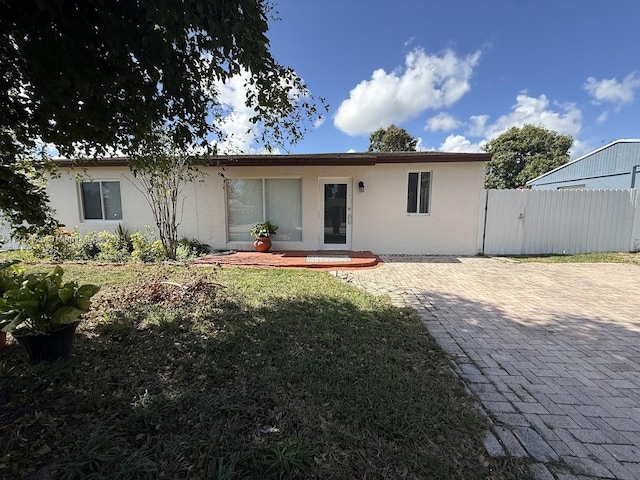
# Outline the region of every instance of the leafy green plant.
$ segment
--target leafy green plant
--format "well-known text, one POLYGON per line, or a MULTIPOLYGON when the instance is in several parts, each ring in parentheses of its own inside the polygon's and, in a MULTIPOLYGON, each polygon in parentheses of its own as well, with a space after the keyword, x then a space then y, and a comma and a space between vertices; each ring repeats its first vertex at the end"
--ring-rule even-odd
POLYGON ((144 233, 137 231, 131 235, 131 241, 133 248, 131 253, 131 257, 134 261, 145 262, 163 261, 166 257, 166 253, 161 241, 157 239, 151 227, 147 226, 146 225, 144 233))
POLYGON ((183 237, 179 242, 178 246, 176 250, 176 258, 179 260, 186 260, 199 257, 205 255, 211 251, 210 246, 201 242, 196 239, 190 239, 183 237))
POLYGON ((88 312, 91 304, 91 297, 97 293, 100 287, 92 284, 80 285, 75 281, 63 283, 62 279, 64 272, 60 266, 56 266, 51 273, 28 274, 22 277, 20 283, 16 285, 18 278, 23 274, 12 265, 14 276, 14 285, 4 292, 0 300, 0 321, 1 331, 10 332, 17 329, 40 333, 49 333, 63 325, 75 322, 82 313, 88 312))
POLYGON ((83 236, 77 229, 74 229, 71 236, 73 243, 73 259, 78 260, 93 260, 97 258, 101 251, 98 235, 94 232, 89 232, 83 236))
POLYGON ((47 235, 33 235, 28 238, 27 242, 33 254, 37 258, 58 261, 72 259, 74 255, 73 253, 74 249, 73 241, 70 232, 62 229, 57 229, 53 234, 47 235))
POLYGON ((126 245, 130 251, 131 244, 129 232, 126 228, 121 225, 123 224, 118 224, 118 225, 115 230, 115 234, 118 235, 119 238, 122 245, 126 245))
POLYGON ((117 233, 103 231, 98 233, 100 252, 97 258, 101 261, 108 262, 127 262, 130 256, 129 245, 126 239, 117 233))
MULTIPOLYGON (((96 260, 112 263, 123 263, 133 260, 143 262, 161 261, 167 258, 166 251, 161 241, 157 237, 151 227, 146 226, 144 231, 130 234, 120 223, 114 232, 102 231, 98 233, 92 232, 82 235, 77 228, 71 232, 59 228, 53 235, 33 236, 28 240, 32 255, 36 258, 59 261, 68 260, 96 260)), ((189 240, 185 238, 181 242, 180 259, 195 258, 209 252, 209 246, 196 240, 189 240)))
POLYGON ((263 237, 269 237, 276 234, 278 226, 274 224, 268 220, 264 222, 256 224, 250 231, 250 233, 254 238, 263 237))
POLYGON ((24 276, 24 268, 18 260, 13 260, 0 263, 0 297, 3 296, 6 291, 19 287, 23 280, 24 276))

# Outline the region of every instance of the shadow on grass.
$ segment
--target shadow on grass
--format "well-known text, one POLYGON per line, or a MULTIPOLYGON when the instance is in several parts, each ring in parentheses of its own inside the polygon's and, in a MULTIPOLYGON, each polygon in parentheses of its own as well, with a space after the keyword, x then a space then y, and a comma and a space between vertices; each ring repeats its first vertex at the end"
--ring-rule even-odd
POLYGON ((0 423, 4 437, 0 474, 12 478, 96 478, 327 478, 512 478, 484 458, 481 440, 484 425, 449 369, 448 359, 423 329, 413 310, 397 308, 319 274, 286 274, 276 293, 258 286, 273 273, 247 273, 243 286, 218 290, 215 295, 197 295, 174 305, 136 304, 105 308, 81 326, 71 361, 32 367, 26 366, 17 346, 7 350, 4 360, 20 374, 1 385, 6 398, 0 423), (313 280, 319 292, 328 287, 331 293, 314 295, 293 294, 300 279, 313 280))

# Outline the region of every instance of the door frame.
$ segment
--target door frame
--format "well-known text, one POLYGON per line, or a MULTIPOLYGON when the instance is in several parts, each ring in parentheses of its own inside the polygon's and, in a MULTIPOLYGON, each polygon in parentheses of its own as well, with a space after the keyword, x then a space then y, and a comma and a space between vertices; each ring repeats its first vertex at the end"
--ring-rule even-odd
POLYGON ((352 177, 324 177, 319 179, 318 194, 319 198, 318 207, 318 244, 320 250, 351 250, 352 240, 352 226, 353 222, 352 213, 352 177), (325 187, 328 184, 346 184, 346 239, 346 243, 342 244, 326 244, 324 241, 325 209, 325 197, 324 199, 325 187))

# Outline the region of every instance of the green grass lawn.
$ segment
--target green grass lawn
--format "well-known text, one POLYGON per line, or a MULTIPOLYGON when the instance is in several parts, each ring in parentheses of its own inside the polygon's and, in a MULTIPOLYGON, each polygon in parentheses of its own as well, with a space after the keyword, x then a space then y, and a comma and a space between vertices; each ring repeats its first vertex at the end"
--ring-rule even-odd
POLYGON ((581 254, 569 255, 543 255, 513 256, 507 257, 520 262, 556 263, 623 263, 640 264, 640 253, 604 252, 602 253, 581 254))
MULTIPOLYGON (((65 278, 104 285, 88 315, 79 328, 71 360, 48 365, 29 366, 19 346, 12 344, 1 354, 0 401, 0 478, 77 479, 269 479, 306 478, 331 479, 525 478, 526 464, 487 458, 481 443, 485 424, 449 369, 449 361, 426 331, 413 310, 394 308, 387 299, 369 295, 322 273, 305 271, 228 269, 143 265, 106 266, 65 264, 65 278)), ((32 264, 31 269, 51 268, 32 264)))

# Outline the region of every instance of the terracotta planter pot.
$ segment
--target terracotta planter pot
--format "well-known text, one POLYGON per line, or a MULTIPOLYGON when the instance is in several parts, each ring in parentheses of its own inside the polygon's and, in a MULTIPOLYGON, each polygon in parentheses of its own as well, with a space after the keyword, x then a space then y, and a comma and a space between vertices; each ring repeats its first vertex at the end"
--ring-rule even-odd
POLYGON ((254 249, 259 252, 263 253, 268 252, 272 245, 272 243, 269 237, 257 237, 254 242, 254 249))
POLYGON ((31 363, 38 363, 44 361, 50 362, 69 357, 71 350, 76 328, 80 322, 75 322, 64 326, 55 330, 49 334, 36 334, 13 332, 13 335, 26 352, 31 363))

